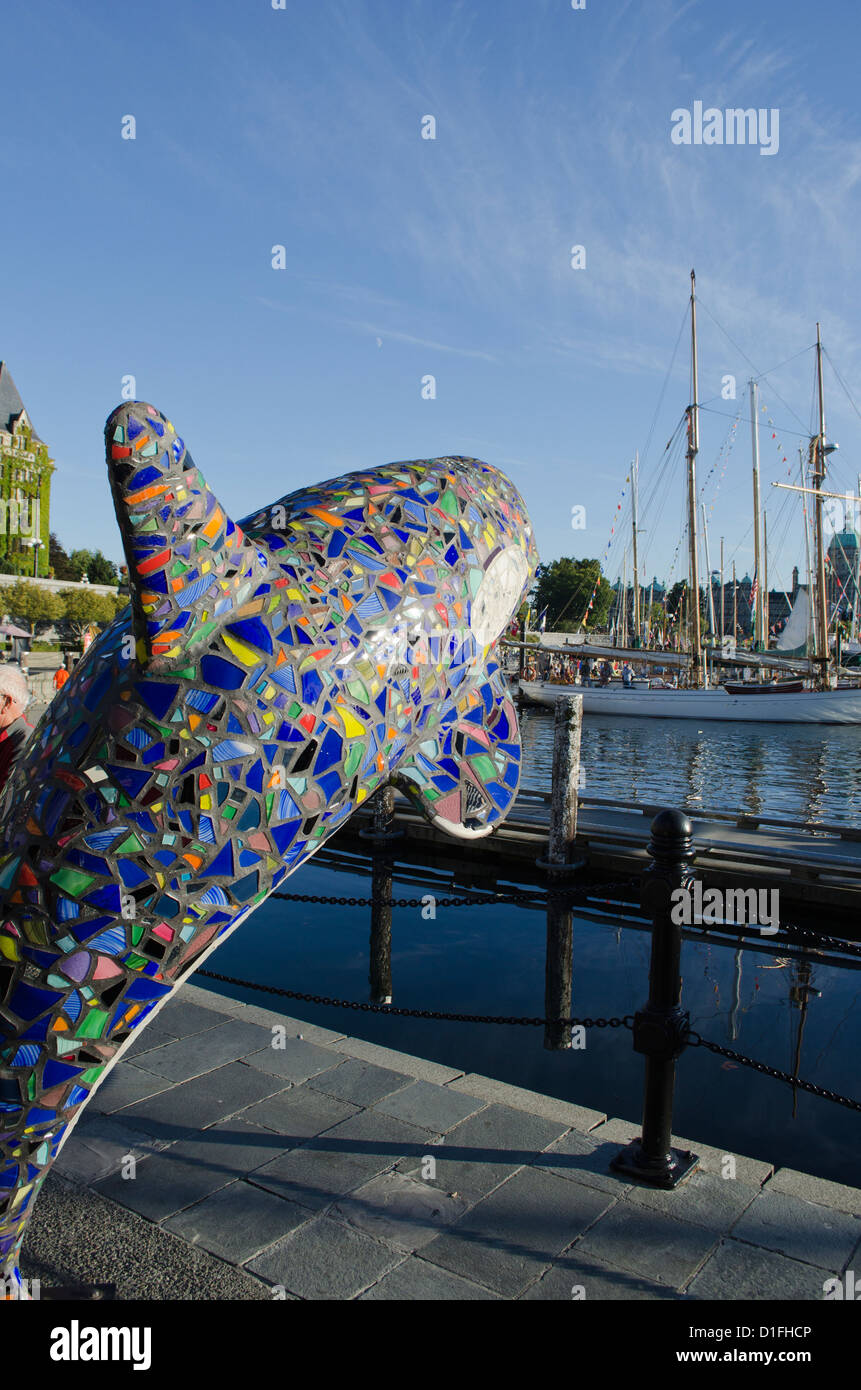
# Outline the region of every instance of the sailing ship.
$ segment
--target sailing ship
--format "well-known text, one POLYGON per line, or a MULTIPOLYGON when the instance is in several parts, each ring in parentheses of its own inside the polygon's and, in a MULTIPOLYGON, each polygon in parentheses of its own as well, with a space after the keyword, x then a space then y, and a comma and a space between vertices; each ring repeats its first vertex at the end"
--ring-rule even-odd
MULTIPOLYGON (((754 634, 757 650, 725 654, 704 649, 699 601, 687 604, 687 650, 679 652, 653 651, 627 646, 626 621, 623 625, 623 645, 609 648, 585 642, 539 647, 540 652, 605 661, 623 660, 661 667, 678 668, 680 685, 635 682, 627 687, 614 683, 598 686, 561 684, 550 681, 519 679, 520 694, 528 701, 552 707, 561 696, 582 694, 584 713, 633 718, 645 717, 766 723, 861 724, 861 689, 840 680, 829 646, 823 532, 823 499, 837 495, 823 491, 827 456, 836 446, 826 443, 821 334, 817 323, 816 354, 819 429, 810 441, 811 486, 790 487, 813 497, 814 539, 816 566, 812 588, 812 654, 805 657, 767 651, 766 583, 756 586, 754 634), (793 677, 785 680, 714 683, 714 671, 722 667, 769 670, 793 677)), ((698 368, 695 273, 691 271, 691 340, 692 402, 687 408, 687 497, 690 595, 699 596, 696 462, 699 446, 698 368)), ((751 412, 755 527, 755 574, 763 574, 760 546, 759 464, 756 383, 751 381, 751 412)), ((794 641, 804 623, 805 649, 809 619, 804 606, 810 599, 805 590, 798 615, 790 615, 789 640, 794 641)), ((635 502, 633 510, 635 629, 639 637, 639 587, 636 556, 637 520, 635 502)))

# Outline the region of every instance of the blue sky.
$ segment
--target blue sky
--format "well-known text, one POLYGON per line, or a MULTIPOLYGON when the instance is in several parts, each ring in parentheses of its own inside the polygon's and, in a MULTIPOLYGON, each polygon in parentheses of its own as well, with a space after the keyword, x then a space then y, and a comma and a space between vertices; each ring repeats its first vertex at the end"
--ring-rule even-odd
MULTIPOLYGON (((786 476, 810 419, 815 321, 848 389, 861 409, 858 248, 861 124, 856 95, 861 18, 854 5, 783 0, 592 0, 575 12, 568 0, 376 0, 225 0, 137 3, 5 0, 2 121, 4 299, 0 345, 37 428, 57 460, 51 520, 67 547, 98 546, 121 558, 104 472, 102 426, 131 373, 139 396, 167 411, 227 509, 239 517, 305 483, 391 460, 462 452, 504 468, 524 493, 543 557, 604 554, 614 517, 624 534, 628 462, 639 447, 646 572, 682 574, 676 551, 684 505, 682 458, 658 476, 662 452, 690 398, 685 329, 669 376, 695 265, 700 297, 701 456, 714 567, 723 534, 727 560, 752 570, 746 377, 762 371, 762 473, 768 511, 771 585, 788 584, 793 560, 804 561, 797 507, 767 485, 786 476), (779 150, 766 157, 754 146, 672 144, 671 112, 694 104, 779 109, 779 150), (720 398, 724 375, 737 376, 737 400, 720 398), (571 530, 571 507, 586 507, 586 530, 571 530), (572 245, 586 247, 586 268, 570 268, 572 245), (122 117, 135 115, 136 139, 121 139, 122 117), (272 246, 286 247, 286 270, 272 269, 272 246), (421 139, 423 116, 436 118, 436 140, 421 139), (436 399, 422 399, 421 381, 435 376, 436 399)), ((853 488, 861 465, 861 418, 828 368, 829 433, 842 447, 832 459, 835 489, 853 488)), ((615 542, 605 568, 613 575, 622 563, 615 542)))

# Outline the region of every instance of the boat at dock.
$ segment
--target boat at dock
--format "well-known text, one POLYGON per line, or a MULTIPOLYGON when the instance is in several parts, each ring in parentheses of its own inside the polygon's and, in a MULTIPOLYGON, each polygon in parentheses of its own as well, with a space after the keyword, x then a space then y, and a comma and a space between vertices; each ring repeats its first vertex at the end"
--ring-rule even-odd
POLYGON ((627 718, 654 718, 809 724, 861 724, 861 688, 826 690, 769 689, 760 685, 741 693, 743 686, 717 686, 706 689, 624 687, 613 684, 603 686, 567 685, 520 679, 519 686, 521 696, 532 703, 552 707, 562 696, 582 695, 584 714, 617 716, 627 718))
MULTIPOLYGON (((584 714, 616 717, 822 725, 861 724, 861 689, 854 669, 845 668, 839 638, 832 656, 823 535, 823 500, 840 496, 823 490, 827 457, 838 447, 826 439, 820 324, 816 325, 816 376, 819 427, 809 442, 809 478, 812 486, 800 485, 772 484, 811 497, 815 539, 811 548, 805 513, 809 579, 807 588, 800 588, 778 650, 768 651, 767 583, 754 586, 753 648, 738 649, 736 621, 730 651, 725 643, 723 611, 718 632, 710 587, 712 646, 704 638, 700 608, 696 465, 699 446, 698 367, 695 276, 692 270, 690 302, 692 402, 685 411, 687 431, 687 525, 689 564, 686 634, 677 651, 654 650, 638 645, 643 635, 639 612, 637 493, 639 455, 633 468, 632 539, 634 562, 634 646, 628 645, 626 583, 620 587, 621 623, 617 623, 614 643, 605 647, 592 640, 528 646, 524 641, 511 644, 520 648, 519 695, 531 703, 553 707, 562 696, 582 695, 584 714), (632 668, 676 669, 672 685, 660 679, 635 680, 627 670, 624 685, 609 679, 609 664, 623 659, 632 668), (576 672, 569 664, 572 658, 602 662, 605 678, 601 683, 566 684, 576 672), (815 550, 815 566, 810 564, 810 548, 815 550), (769 672, 775 673, 772 682, 762 679, 769 672), (555 657, 569 658, 560 667, 555 657)), ((751 381, 751 409, 755 574, 767 571, 767 545, 760 546, 759 446, 756 381, 751 381)), ((709 569, 705 506, 701 506, 707 563, 709 569)))

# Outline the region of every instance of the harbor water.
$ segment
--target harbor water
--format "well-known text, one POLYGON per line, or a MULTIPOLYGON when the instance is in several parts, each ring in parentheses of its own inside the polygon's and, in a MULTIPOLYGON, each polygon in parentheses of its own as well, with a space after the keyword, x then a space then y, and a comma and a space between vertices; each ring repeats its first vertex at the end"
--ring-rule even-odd
MULTIPOLYGON (((860 1097, 857 1060, 861 1046, 861 959, 837 964, 809 963, 768 950, 692 939, 682 946, 683 1002, 701 1036, 851 1097, 860 1097)), ((631 1033, 624 1028, 588 1029, 583 1048, 555 1052, 544 1048, 544 1028, 439 1022, 361 1012, 284 999, 206 980, 198 974, 194 982, 380 1044, 637 1121, 642 1109, 643 1059, 632 1051, 631 1033)), ((393 1005, 406 1008, 515 1016, 544 1016, 547 926, 545 910, 514 905, 447 907, 440 904, 433 915, 427 907, 394 907, 391 954, 393 1005)), ((697 1048, 687 1050, 679 1061, 674 1129, 685 1137, 846 1183, 857 1183, 861 1115, 697 1048)), ((370 908, 269 899, 219 950, 209 964, 213 970, 243 979, 346 1000, 368 1001, 370 908)), ((574 912, 572 1015, 610 1018, 634 1013, 647 996, 650 935, 642 923, 623 922, 610 906, 601 918, 574 912)), ((294 893, 361 898, 372 894, 369 862, 335 865, 336 852, 325 850, 281 887, 294 893)), ((396 864, 392 897, 451 896, 451 881, 433 883, 415 858, 396 864)))
MULTIPOLYGON (((657 804, 697 811, 701 809, 766 816, 800 822, 861 826, 861 729, 855 726, 820 726, 723 722, 637 718, 628 720, 593 715, 583 721, 581 748, 581 794, 631 803, 657 804)), ((523 786, 533 790, 550 791, 554 721, 552 709, 524 706, 520 715, 524 755, 523 786)))

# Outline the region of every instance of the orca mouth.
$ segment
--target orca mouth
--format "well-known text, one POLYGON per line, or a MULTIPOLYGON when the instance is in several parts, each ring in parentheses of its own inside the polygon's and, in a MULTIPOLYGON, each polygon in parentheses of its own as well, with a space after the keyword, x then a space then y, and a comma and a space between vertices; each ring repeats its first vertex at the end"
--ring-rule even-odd
POLYGON ((486 647, 498 638, 510 620, 529 573, 528 560, 519 546, 511 545, 496 555, 487 567, 471 607, 471 628, 476 641, 482 647, 486 647))

